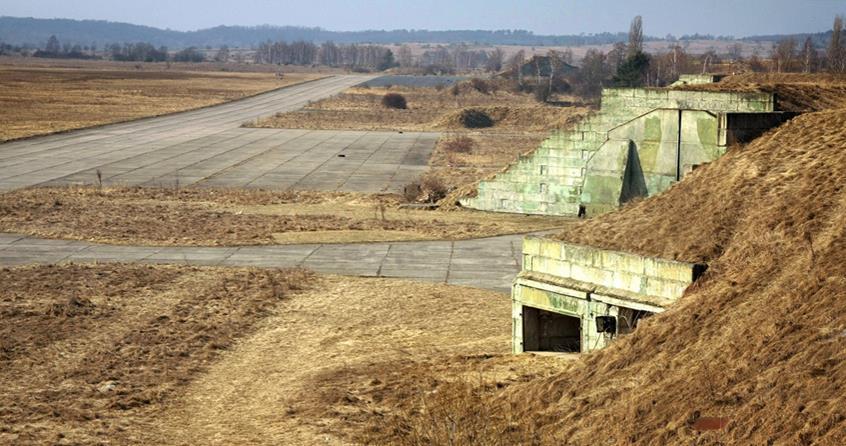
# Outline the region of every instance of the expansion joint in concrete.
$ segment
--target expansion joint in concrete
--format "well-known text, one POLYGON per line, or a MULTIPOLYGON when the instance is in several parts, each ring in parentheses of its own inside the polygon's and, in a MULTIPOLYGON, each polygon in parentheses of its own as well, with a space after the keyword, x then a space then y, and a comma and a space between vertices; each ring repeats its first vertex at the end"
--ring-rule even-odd
POLYGON ((455 241, 451 241, 450 244, 450 254, 447 266, 447 271, 445 277, 444 283, 449 283, 453 263, 453 259, 455 251, 455 241))

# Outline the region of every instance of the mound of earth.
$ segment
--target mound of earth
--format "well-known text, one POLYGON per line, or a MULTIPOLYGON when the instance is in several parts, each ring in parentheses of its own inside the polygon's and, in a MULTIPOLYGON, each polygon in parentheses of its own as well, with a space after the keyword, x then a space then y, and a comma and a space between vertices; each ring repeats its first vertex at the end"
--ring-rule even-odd
POLYGON ((846 301, 846 190, 846 111, 807 113, 695 172, 663 194, 630 205, 620 211, 589 220, 556 237, 563 240, 683 260, 709 262, 709 270, 675 306, 641 324, 633 335, 623 338, 605 350, 589 354, 553 376, 510 386, 503 390, 481 388, 473 394, 462 394, 460 403, 435 394, 388 423, 382 442, 419 445, 449 435, 458 443, 579 444, 649 444, 846 444, 846 301), (450 429, 447 419, 470 425, 480 412, 488 418, 484 429, 450 429), (423 440, 405 441, 405 434, 425 431, 423 440), (433 420, 434 407, 441 415, 433 420))
POLYGON ((846 102, 846 76, 827 74, 771 73, 746 73, 727 77, 718 83, 686 86, 679 88, 684 90, 703 91, 735 91, 748 92, 761 91, 775 94, 777 110, 793 112, 803 112, 829 110, 843 107, 846 102))

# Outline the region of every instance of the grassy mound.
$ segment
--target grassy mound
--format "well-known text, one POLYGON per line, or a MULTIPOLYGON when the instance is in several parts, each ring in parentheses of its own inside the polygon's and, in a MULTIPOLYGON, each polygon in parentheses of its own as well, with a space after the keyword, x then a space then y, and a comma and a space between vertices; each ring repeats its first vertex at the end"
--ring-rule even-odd
POLYGON ((664 194, 634 203, 620 211, 581 223, 557 238, 579 243, 710 264, 709 272, 670 310, 645 321, 633 335, 623 338, 605 350, 583 356, 551 377, 510 385, 504 390, 483 386, 449 397, 442 392, 423 399, 422 404, 395 416, 383 441, 420 445, 452 434, 451 441, 485 444, 501 441, 532 444, 612 444, 846 444, 846 397, 842 389, 846 374, 846 230, 846 109, 802 115, 753 142, 698 170, 664 194), (486 417, 485 429, 450 429, 480 414, 486 417), (707 431, 696 427, 709 416, 728 422, 724 429, 707 431), (412 442, 399 440, 409 433, 426 433, 412 442))

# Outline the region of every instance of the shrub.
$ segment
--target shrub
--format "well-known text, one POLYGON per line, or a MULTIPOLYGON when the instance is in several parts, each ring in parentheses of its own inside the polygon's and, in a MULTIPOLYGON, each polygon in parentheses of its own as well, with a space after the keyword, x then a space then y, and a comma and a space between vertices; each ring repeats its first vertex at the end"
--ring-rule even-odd
POLYGON ((403 197, 405 201, 410 203, 416 201, 419 196, 421 192, 421 186, 419 181, 415 181, 407 185, 403 188, 403 197))
POLYGON ((464 109, 459 116, 459 123, 466 128, 483 128, 492 127, 494 123, 493 119, 484 111, 476 109, 464 109))
POLYGON ((420 185, 422 191, 425 195, 428 202, 435 203, 445 198, 449 191, 448 187, 444 184, 442 180, 436 176, 432 175, 425 175, 422 179, 420 185))
POLYGON ((454 153, 471 153, 475 147, 475 142, 472 138, 465 136, 460 136, 453 139, 448 140, 443 143, 443 147, 447 152, 454 153))
POLYGON ((405 98, 403 95, 396 93, 388 93, 383 96, 382 101, 382 105, 388 108, 399 109, 407 109, 407 103, 405 98))
POLYGON ((483 94, 490 94, 492 89, 490 84, 486 81, 482 79, 478 78, 474 78, 469 81, 471 88, 483 94))

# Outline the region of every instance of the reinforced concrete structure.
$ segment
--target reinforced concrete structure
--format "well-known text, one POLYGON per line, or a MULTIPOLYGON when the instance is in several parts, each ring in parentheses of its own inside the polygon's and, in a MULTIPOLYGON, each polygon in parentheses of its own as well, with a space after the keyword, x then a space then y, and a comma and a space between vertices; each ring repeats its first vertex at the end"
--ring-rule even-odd
POLYGON ((526 237, 523 246, 523 267, 512 286, 513 322, 513 352, 518 353, 531 351, 572 352, 584 352, 605 347, 613 338, 633 331, 639 320, 662 311, 682 296, 685 291, 706 269, 705 265, 680 262, 582 246, 539 237, 526 237))
MULTIPOLYGON (((794 115, 776 111, 776 101, 773 94, 760 92, 691 91, 671 89, 644 89, 621 88, 603 90, 600 111, 588 116, 573 128, 554 132, 535 152, 519 158, 517 162, 495 177, 479 184, 476 196, 461 199, 462 206, 483 210, 514 213, 575 216, 597 214, 614 209, 630 199, 661 193, 698 166, 717 159, 733 144, 747 142, 794 115)), ((685 81, 691 83, 701 83, 708 80, 697 77, 685 81)))

